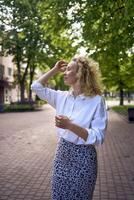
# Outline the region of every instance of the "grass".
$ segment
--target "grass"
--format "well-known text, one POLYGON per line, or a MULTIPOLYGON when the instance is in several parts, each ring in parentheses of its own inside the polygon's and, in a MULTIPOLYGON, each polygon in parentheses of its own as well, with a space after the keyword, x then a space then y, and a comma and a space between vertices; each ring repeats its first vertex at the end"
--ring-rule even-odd
POLYGON ((34 111, 35 109, 35 107, 31 105, 27 104, 23 105, 12 104, 14 105, 4 105, 4 112, 21 112, 30 111, 34 111))
POLYGON ((112 109, 116 112, 127 117, 128 115, 128 108, 134 108, 134 105, 124 105, 122 106, 113 106, 112 109))
POLYGON ((22 104, 24 103, 20 104, 21 103, 6 104, 3 105, 3 112, 22 112, 31 111, 40 110, 42 106, 45 102, 40 101, 36 101, 36 103, 32 104, 26 103, 22 104))

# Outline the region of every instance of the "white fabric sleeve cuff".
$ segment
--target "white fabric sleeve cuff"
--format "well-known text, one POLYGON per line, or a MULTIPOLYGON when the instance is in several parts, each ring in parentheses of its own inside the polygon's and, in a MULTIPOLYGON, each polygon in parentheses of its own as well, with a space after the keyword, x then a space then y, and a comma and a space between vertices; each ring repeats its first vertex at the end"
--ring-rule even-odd
POLYGON ((34 81, 31 85, 31 90, 35 91, 35 90, 39 88, 43 88, 43 85, 37 81, 34 81))
POLYGON ((104 131, 102 132, 98 132, 95 130, 86 128, 86 129, 88 132, 88 136, 86 142, 85 140, 85 144, 97 145, 98 147, 98 145, 102 145, 104 141, 104 134, 105 136, 104 131))

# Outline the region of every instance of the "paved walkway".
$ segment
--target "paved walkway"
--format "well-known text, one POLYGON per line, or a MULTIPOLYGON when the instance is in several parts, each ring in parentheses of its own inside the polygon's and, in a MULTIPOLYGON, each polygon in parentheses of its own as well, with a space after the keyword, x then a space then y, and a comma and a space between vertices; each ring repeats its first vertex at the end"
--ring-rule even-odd
MULTIPOLYGON (((114 100, 106 100, 107 105, 108 107, 117 106, 119 105, 119 100, 118 100, 112 99, 114 100)), ((130 104, 127 100, 124 100, 124 105, 134 105, 134 100, 131 100, 130 104)))
MULTIPOLYGON (((47 105, 46 105, 44 111, 21 113, 12 113, 0 114, 0 200, 50 200, 50 189, 51 171, 52 161, 57 142, 54 124, 54 110, 47 105)), ((125 120, 113 112, 109 111, 109 122, 107 136, 105 142, 102 147, 98 148, 99 169, 97 182, 94 194, 94 200, 134 200, 134 124, 129 123, 125 120)))

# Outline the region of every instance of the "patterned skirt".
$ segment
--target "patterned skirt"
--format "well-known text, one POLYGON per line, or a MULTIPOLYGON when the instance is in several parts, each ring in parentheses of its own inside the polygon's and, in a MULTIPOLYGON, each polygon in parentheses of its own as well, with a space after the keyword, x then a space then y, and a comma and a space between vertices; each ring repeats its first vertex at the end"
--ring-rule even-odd
POLYGON ((92 145, 77 145, 68 141, 64 140, 66 139, 61 138, 57 146, 52 173, 52 200, 91 200, 93 196, 93 193, 95 186, 97 175, 97 153, 95 147, 92 145))

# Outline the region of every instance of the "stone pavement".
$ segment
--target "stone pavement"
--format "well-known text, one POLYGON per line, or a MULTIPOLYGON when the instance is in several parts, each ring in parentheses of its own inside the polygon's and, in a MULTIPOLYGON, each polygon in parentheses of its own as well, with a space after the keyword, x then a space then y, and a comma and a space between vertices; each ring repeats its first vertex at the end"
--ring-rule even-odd
MULTIPOLYGON (((57 141, 54 124, 54 117, 55 113, 54 110, 47 105, 45 105, 44 111, 20 113, 10 113, 0 114, 0 200, 50 200, 51 168, 57 141)), ((97 147, 99 164, 98 176, 93 200, 134 200, 134 148, 134 124, 128 122, 112 111, 109 111, 109 122, 107 134, 105 142, 99 149, 97 147)))

